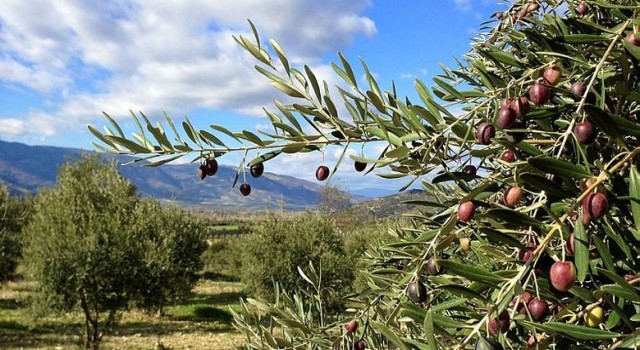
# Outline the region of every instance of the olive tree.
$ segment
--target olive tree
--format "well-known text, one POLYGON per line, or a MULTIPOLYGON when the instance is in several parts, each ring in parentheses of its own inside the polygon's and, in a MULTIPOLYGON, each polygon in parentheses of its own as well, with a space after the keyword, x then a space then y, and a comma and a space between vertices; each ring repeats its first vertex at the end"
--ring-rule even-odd
POLYGON ((113 321, 116 311, 126 307, 131 298, 141 264, 138 252, 141 242, 131 233, 135 218, 131 214, 135 209, 138 200, 135 194, 135 187, 118 173, 114 165, 103 164, 97 157, 86 157, 73 164, 61 166, 55 187, 49 190, 42 190, 35 196, 33 217, 25 228, 24 262, 35 279, 41 291, 60 308, 70 310, 80 307, 85 317, 86 337, 85 347, 98 348, 102 336, 100 325, 103 316, 107 314, 107 323, 113 321))
MULTIPOLYGON (((551 0, 517 0, 492 17, 456 67, 444 68, 430 86, 416 79, 417 99, 410 100, 392 89, 382 88, 364 63, 357 69, 342 54, 332 67, 344 82, 333 90, 317 79, 310 67, 292 67, 283 49, 272 39, 265 45, 252 25, 255 38, 237 37, 238 44, 257 60, 256 68, 292 103, 275 102, 275 108, 266 112, 275 131, 256 134, 250 131, 232 132, 217 124, 208 130, 196 130, 187 119, 182 124, 184 132, 179 134, 170 119, 166 121, 170 132, 143 119, 149 133, 142 128, 133 139, 125 136, 112 118, 108 134, 89 128, 102 143, 101 149, 138 155, 157 164, 190 153, 210 160, 234 151, 262 150, 248 165, 262 164, 284 153, 316 151, 362 143, 383 143, 383 153, 350 157, 361 170, 363 163, 382 177, 420 179, 432 198, 414 202, 429 209, 398 229, 390 240, 367 251, 370 264, 363 272, 369 288, 350 301, 356 312, 328 318, 319 313, 313 300, 283 291, 275 303, 246 300, 260 311, 246 305, 235 317, 238 328, 247 333, 246 348, 335 348, 464 349, 476 345, 476 349, 515 348, 637 348, 639 344, 640 275, 640 178, 636 162, 640 149, 638 74, 640 55, 639 15, 640 3, 636 0, 593 1, 551 0), (273 332, 264 318, 278 325, 273 332)), ((318 179, 326 179, 327 167, 318 170, 318 179)), ((342 158, 334 168, 345 165, 342 158)), ((307 275, 310 284, 319 283, 307 275)))
POLYGON ((162 316, 164 304, 173 300, 186 297, 191 291, 198 278, 197 273, 201 270, 203 265, 200 257, 207 247, 205 239, 206 225, 193 215, 177 207, 162 207, 159 202, 149 199, 140 200, 135 212, 136 218, 133 229, 135 236, 141 243, 141 264, 137 284, 139 288, 136 301, 141 307, 154 309, 162 316))
POLYGON ((10 195, 6 186, 0 184, 0 282, 10 279, 15 272, 18 265, 21 254, 21 242, 20 233, 21 229, 28 217, 28 207, 27 200, 22 200, 10 195))

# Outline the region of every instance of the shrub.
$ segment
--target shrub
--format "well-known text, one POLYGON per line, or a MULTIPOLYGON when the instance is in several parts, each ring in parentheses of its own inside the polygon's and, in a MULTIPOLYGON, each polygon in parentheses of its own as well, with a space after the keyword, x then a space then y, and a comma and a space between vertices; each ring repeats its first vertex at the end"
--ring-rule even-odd
POLYGON ((297 290, 306 290, 310 287, 299 274, 297 268, 307 269, 310 263, 316 268, 322 279, 321 285, 323 302, 327 310, 337 310, 344 304, 342 298, 349 289, 353 280, 353 263, 345 253, 342 240, 332 222, 328 219, 316 213, 306 213, 298 217, 290 219, 278 218, 272 215, 260 225, 256 225, 249 234, 243 237, 242 252, 242 280, 251 294, 270 300, 274 300, 274 281, 284 289, 292 291, 297 290))
POLYGON ((21 239, 20 234, 22 227, 27 219, 28 212, 26 199, 22 201, 15 197, 10 196, 6 186, 0 185, 0 282, 6 281, 12 277, 16 270, 21 256, 21 239))
POLYGON ((206 233, 206 227, 203 222, 192 215, 176 207, 163 207, 157 201, 146 199, 140 202, 136 208, 135 214, 136 218, 133 229, 135 237, 140 240, 142 265, 139 272, 137 304, 145 308, 157 310, 159 314, 163 314, 163 306, 168 302, 188 296, 198 278, 197 274, 201 269, 203 265, 200 258, 206 247, 205 237, 206 233))

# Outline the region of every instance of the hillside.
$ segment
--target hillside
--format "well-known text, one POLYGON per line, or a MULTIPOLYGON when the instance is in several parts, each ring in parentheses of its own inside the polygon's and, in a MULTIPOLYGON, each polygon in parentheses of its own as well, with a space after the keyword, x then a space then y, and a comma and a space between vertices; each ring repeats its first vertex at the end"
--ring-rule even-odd
MULTIPOLYGON (((118 167, 121 173, 136 185, 141 195, 155 198, 162 201, 171 201, 182 206, 195 208, 230 211, 240 209, 248 209, 257 210, 278 208, 281 200, 286 210, 300 210, 316 206, 320 202, 323 186, 318 184, 288 176, 266 173, 260 178, 251 180, 252 194, 248 197, 242 197, 237 189, 231 189, 236 172, 235 168, 221 166, 215 177, 208 177, 202 182, 196 176, 197 166, 192 164, 168 164, 160 167, 150 168, 136 164, 118 167)), ((91 152, 78 149, 44 146, 33 146, 17 143, 0 141, 0 180, 6 184, 13 193, 35 193, 40 187, 49 187, 55 184, 58 168, 64 163, 78 158, 84 153, 91 152)), ((128 161, 131 158, 117 157, 118 164, 128 161)))

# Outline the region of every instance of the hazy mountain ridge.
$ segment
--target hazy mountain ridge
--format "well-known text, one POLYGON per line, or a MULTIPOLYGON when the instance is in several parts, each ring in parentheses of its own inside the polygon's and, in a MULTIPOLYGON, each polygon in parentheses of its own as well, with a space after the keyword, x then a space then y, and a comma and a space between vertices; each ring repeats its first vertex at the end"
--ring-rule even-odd
MULTIPOLYGON (((152 168, 137 163, 118 167, 124 177, 133 182, 141 195, 155 198, 162 201, 172 201, 182 206, 204 208, 209 207, 214 210, 255 209, 277 209, 282 203, 286 209, 297 210, 314 207, 321 201, 323 185, 288 176, 266 173, 262 177, 255 179, 249 176, 252 192, 249 197, 242 197, 238 190, 239 182, 234 189, 232 185, 236 174, 236 168, 221 165, 217 174, 202 181, 197 176, 197 164, 167 164, 163 166, 152 168)), ((53 186, 56 180, 58 169, 63 164, 78 158, 84 153, 93 152, 78 149, 47 146, 31 146, 19 143, 0 141, 0 180, 6 184, 13 193, 35 193, 39 188, 53 186)), ((106 155, 104 157, 115 157, 120 165, 132 158, 106 155)))

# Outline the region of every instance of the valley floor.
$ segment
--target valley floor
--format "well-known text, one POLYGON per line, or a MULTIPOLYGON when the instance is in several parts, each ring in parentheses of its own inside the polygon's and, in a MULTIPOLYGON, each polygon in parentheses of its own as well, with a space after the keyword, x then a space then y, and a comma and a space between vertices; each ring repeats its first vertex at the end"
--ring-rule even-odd
MULTIPOLYGON (((239 298, 243 296, 241 292, 242 284, 235 282, 213 281, 204 279, 196 286, 190 299, 166 308, 165 315, 161 317, 135 310, 124 312, 119 321, 103 338, 101 349, 214 349, 227 350, 241 344, 243 337, 232 327, 232 318, 228 308, 239 309, 239 298)), ((28 300, 33 293, 34 283, 20 281, 0 284, 0 349, 49 349, 64 350, 82 348, 83 320, 79 314, 66 314, 39 318, 28 305, 28 300)))

